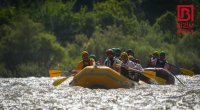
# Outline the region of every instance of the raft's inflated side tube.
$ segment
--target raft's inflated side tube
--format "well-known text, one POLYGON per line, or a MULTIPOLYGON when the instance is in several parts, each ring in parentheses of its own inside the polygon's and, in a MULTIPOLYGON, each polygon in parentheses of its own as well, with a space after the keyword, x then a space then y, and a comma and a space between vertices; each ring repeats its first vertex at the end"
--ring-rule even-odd
POLYGON ((124 88, 129 88, 134 86, 134 81, 132 81, 122 75, 114 70, 108 67, 104 66, 100 66, 96 67, 92 66, 87 66, 77 74, 75 75, 71 84, 73 86, 79 86, 89 88, 102 88, 107 89, 124 88))
POLYGON ((175 84, 175 79, 173 75, 171 75, 173 74, 168 71, 162 68, 145 68, 144 71, 147 70, 155 71, 156 73, 156 75, 155 80, 156 80, 158 84, 175 84))

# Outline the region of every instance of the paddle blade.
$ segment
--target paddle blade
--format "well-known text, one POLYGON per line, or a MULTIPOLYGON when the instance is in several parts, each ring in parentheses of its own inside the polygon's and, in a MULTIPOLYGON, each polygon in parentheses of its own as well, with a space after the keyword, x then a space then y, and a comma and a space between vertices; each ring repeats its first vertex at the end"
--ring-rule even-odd
POLYGON ((143 73, 143 75, 151 79, 155 79, 156 75, 156 72, 148 70, 145 70, 143 73))
POLYGON ((194 74, 194 72, 188 69, 182 68, 180 68, 181 73, 185 74, 186 75, 193 76, 194 74))
POLYGON ((61 75, 62 71, 60 70, 49 70, 49 73, 50 77, 56 77, 61 75))
POLYGON ((164 79, 156 76, 156 72, 148 70, 145 70, 143 74, 145 76, 156 81, 158 84, 166 84, 167 81, 164 79))
POLYGON ((53 82, 54 87, 55 86, 58 86, 59 85, 67 79, 67 77, 63 77, 65 78, 59 79, 53 82))

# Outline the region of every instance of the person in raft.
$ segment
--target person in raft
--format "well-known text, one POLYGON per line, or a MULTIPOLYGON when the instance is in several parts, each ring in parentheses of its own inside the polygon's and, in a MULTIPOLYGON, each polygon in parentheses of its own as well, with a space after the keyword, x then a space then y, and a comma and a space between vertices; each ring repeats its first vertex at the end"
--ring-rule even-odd
POLYGON ((89 58, 89 55, 87 51, 84 51, 81 53, 82 59, 77 65, 75 70, 72 70, 72 73, 76 74, 77 73, 81 70, 87 66, 91 66, 95 65, 95 62, 93 58, 89 58))
POLYGON ((143 71, 143 68, 140 66, 141 67, 137 66, 137 64, 130 60, 129 61, 128 54, 126 52, 122 52, 120 56, 121 58, 122 63, 121 64, 120 73, 126 77, 137 82, 139 81, 140 73, 137 73, 143 71))
POLYGON ((163 51, 161 51, 160 54, 160 56, 156 63, 156 67, 164 68, 165 69, 169 71, 170 71, 171 68, 166 59, 166 53, 163 51))
POLYGON ((135 54, 133 50, 131 49, 129 49, 125 52, 127 52, 128 56, 133 56, 134 57, 134 61, 133 62, 140 64, 140 60, 136 58, 135 59, 135 54))
POLYGON ((119 71, 119 67, 118 69, 116 65, 121 62, 119 59, 114 57, 114 53, 112 49, 108 49, 107 51, 106 49, 106 55, 107 57, 104 62, 104 65, 109 67, 117 71, 119 71))
POLYGON ((119 48, 112 48, 112 49, 114 53, 114 58, 116 59, 120 59, 121 49, 119 48))
POLYGON ((129 54, 128 59, 135 63, 137 69, 139 70, 143 70, 143 68, 139 62, 138 62, 136 58, 134 58, 131 54, 130 56, 129 54))
POLYGON ((95 59, 94 60, 97 66, 102 65, 103 65, 101 58, 97 59, 97 58, 95 54, 90 54, 89 58, 95 59))
POLYGON ((147 65, 147 67, 156 67, 157 60, 159 59, 159 52, 158 51, 154 51, 152 55, 149 60, 149 61, 147 65))
POLYGON ((97 59, 95 54, 90 54, 89 57, 90 58, 94 59, 95 62, 97 62, 97 59))

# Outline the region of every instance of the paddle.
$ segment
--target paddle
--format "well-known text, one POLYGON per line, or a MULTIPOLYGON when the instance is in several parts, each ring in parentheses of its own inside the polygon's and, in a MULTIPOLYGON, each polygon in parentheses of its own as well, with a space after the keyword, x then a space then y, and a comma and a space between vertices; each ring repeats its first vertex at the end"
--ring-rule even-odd
POLYGON ((185 75, 192 76, 194 75, 194 72, 190 70, 185 68, 181 68, 172 64, 168 63, 166 63, 178 69, 181 73, 185 75))
POLYGON ((53 82, 53 85, 56 86, 60 85, 61 83, 68 79, 68 77, 64 77, 64 78, 59 79, 53 82))
POLYGON ((194 72, 190 70, 184 68, 180 68, 180 70, 183 74, 191 76, 195 75, 194 74, 194 72))
POLYGON ((60 70, 49 70, 49 73, 50 77, 56 77, 61 75, 62 71, 60 70))
MULTIPOLYGON (((185 83, 181 82, 181 80, 177 77, 176 76, 173 72, 169 72, 173 74, 172 75, 184 86, 184 84, 185 83)), ((166 71, 168 71, 167 69, 166 71)))
MULTIPOLYGON (((146 70, 142 72, 137 70, 136 72, 140 73, 149 78, 152 79, 156 80, 158 83, 159 84, 165 84, 167 81, 164 79, 156 76, 156 72, 148 70, 146 70)), ((173 76, 183 85, 184 85, 183 82, 182 83, 178 77, 177 77, 172 73, 173 76)))
POLYGON ((156 72, 155 71, 145 70, 144 71, 143 75, 148 78, 155 80, 158 84, 166 84, 167 80, 164 79, 156 76, 156 72))
MULTIPOLYGON (((143 74, 145 76, 149 78, 156 80, 159 84, 165 84, 167 81, 165 79, 156 76, 156 72, 154 72, 154 71, 152 72, 153 71, 145 70, 146 73, 143 74), (150 75, 150 74, 152 74, 150 75), (153 72, 154 72, 154 73, 153 72)), ((183 82, 181 82, 181 80, 177 77, 171 71, 172 75, 183 85, 184 85, 183 82)))
POLYGON ((128 70, 132 70, 143 75, 148 78, 155 80, 157 83, 161 84, 165 84, 167 81, 164 79, 156 76, 156 72, 154 71, 149 70, 141 71, 134 69, 129 67, 128 70))
MULTIPOLYGON (((54 86, 58 86, 59 85, 69 78, 69 77, 75 75, 73 74, 70 75, 65 77, 54 81, 53 84, 54 86)), ((53 71, 51 72, 55 72, 53 73, 57 75, 63 73, 64 72, 68 72, 66 71, 56 70, 58 71, 53 71)), ((73 70, 72 69, 72 73, 77 73, 79 71, 73 70)))
POLYGON ((155 71, 145 70, 144 71, 143 75, 149 78, 154 80, 159 84, 166 84, 167 80, 160 77, 158 77, 156 76, 156 72, 155 71), (147 75, 147 73, 148 73, 148 74, 147 75), (150 76, 150 74, 151 74, 151 75, 150 76))
POLYGON ((49 70, 49 73, 50 77, 54 77, 61 76, 61 74, 65 72, 65 73, 70 71, 66 71, 56 70, 49 70))
MULTIPOLYGON (((49 70, 49 73, 50 77, 56 77, 61 75, 64 71, 58 70, 49 70)), ((59 79, 53 82, 54 87, 55 86, 58 86, 59 85, 67 79, 67 77, 63 77, 65 78, 59 79)))
POLYGON ((183 85, 184 85, 180 80, 177 76, 176 78, 176 75, 175 75, 171 72, 174 77, 183 85))

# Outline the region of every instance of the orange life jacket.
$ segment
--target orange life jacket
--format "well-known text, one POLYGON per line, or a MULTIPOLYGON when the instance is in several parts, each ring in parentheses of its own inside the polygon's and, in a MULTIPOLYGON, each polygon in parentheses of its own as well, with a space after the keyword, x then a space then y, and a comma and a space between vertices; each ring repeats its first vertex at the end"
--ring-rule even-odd
POLYGON ((87 61, 87 62, 82 60, 81 63, 80 61, 76 68, 76 70, 81 70, 87 66, 92 66, 95 61, 93 59, 89 59, 89 61, 87 61))

